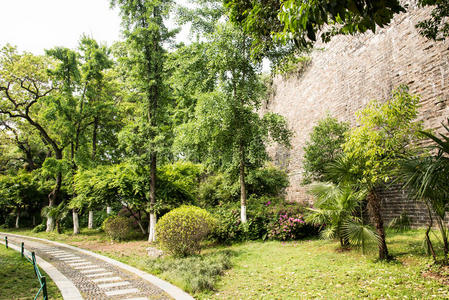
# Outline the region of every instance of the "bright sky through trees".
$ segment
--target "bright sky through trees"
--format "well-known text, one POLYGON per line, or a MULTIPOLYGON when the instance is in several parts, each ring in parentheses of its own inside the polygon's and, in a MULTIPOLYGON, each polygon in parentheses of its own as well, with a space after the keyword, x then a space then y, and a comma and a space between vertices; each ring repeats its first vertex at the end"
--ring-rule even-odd
MULTIPOLYGON (((77 47, 81 34, 88 34, 100 42, 105 42, 110 45, 115 41, 120 39, 120 19, 117 9, 110 9, 109 0, 0 0, 0 9, 2 13, 0 20, 0 45, 11 44, 19 47, 19 51, 29 51, 36 54, 43 54, 45 49, 49 49, 58 46, 73 48, 77 47)), ((176 41, 188 41, 188 30, 183 30, 178 36, 176 41)), ((169 27, 174 27, 173 21, 169 23, 169 27)), ((185 3, 185 0, 178 0, 177 3, 185 3)))

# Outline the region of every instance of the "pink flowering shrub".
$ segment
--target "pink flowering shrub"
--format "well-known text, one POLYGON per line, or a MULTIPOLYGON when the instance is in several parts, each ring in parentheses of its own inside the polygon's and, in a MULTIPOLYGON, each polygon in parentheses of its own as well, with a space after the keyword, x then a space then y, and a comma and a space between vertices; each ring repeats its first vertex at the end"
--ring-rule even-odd
POLYGON ((303 216, 299 214, 295 214, 281 213, 278 217, 272 220, 268 225, 268 238, 271 239, 282 240, 282 241, 298 239, 305 236, 307 231, 305 227, 308 227, 303 219, 303 216))

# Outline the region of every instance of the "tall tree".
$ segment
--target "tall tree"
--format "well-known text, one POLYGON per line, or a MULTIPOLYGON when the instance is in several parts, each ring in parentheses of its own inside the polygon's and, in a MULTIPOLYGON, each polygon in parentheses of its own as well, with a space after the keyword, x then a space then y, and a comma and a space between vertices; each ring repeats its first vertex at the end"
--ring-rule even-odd
MULTIPOLYGON (((18 54, 15 48, 10 46, 6 46, 1 50, 0 65, 0 90, 1 94, 0 103, 0 114, 7 117, 10 121, 18 120, 22 120, 28 123, 38 131, 42 139, 50 148, 57 164, 62 163, 64 145, 60 135, 55 130, 55 124, 48 120, 54 117, 54 113, 46 109, 47 104, 51 102, 56 91, 59 87, 59 83, 53 80, 47 71, 53 64, 52 60, 43 56, 36 56, 28 53, 18 54)), ((49 207, 53 207, 59 199, 59 194, 62 182, 62 172, 58 171, 54 174, 55 178, 55 182, 53 190, 48 195, 49 203, 49 207)), ((47 217, 47 231, 52 231, 54 228, 54 219, 51 217, 47 217)))
POLYGON ((350 130, 348 139, 343 146, 345 154, 350 157, 353 164, 352 171, 361 174, 357 183, 363 186, 369 191, 367 198, 368 211, 380 239, 379 248, 379 259, 385 259, 389 258, 380 206, 381 200, 376 190, 381 185, 391 180, 399 166, 399 159, 410 151, 409 144, 417 139, 421 123, 415 121, 418 114, 419 97, 409 94, 406 87, 401 87, 394 91, 391 98, 385 103, 373 101, 364 109, 358 113, 358 121, 360 125, 350 130))
MULTIPOLYGON (((101 46, 92 38, 85 35, 81 37, 79 48, 80 53, 82 97, 80 101, 80 113, 83 113, 83 107, 85 116, 78 122, 77 126, 76 143, 79 149, 80 135, 82 131, 89 131, 89 126, 91 133, 85 132, 86 142, 90 135, 91 145, 90 159, 87 152, 84 158, 90 166, 95 166, 99 163, 98 158, 98 154, 99 130, 109 127, 117 118, 112 117, 110 112, 114 110, 113 102, 109 100, 111 98, 109 86, 108 78, 105 79, 105 70, 112 67, 113 63, 109 56, 110 50, 105 46, 101 46), (109 117, 111 121, 105 120, 109 117)), ((89 209, 88 228, 93 229, 93 210, 89 209)), ((111 134, 107 137, 110 138, 111 134)))
POLYGON ((194 120, 179 127, 177 133, 177 144, 182 144, 186 148, 199 149, 206 163, 214 167, 224 169, 238 175, 240 183, 241 213, 241 220, 244 224, 247 220, 246 213, 247 192, 246 175, 249 169, 261 166, 268 158, 266 151, 266 143, 272 140, 288 145, 291 133, 286 126, 285 120, 279 115, 268 113, 263 116, 259 115, 257 111, 265 94, 265 86, 260 76, 260 66, 251 60, 249 51, 250 41, 245 34, 229 24, 219 25, 216 31, 212 36, 208 45, 209 68, 218 75, 217 84, 214 91, 199 95, 194 120))
POLYGON ((145 152, 142 158, 149 165, 150 175, 149 210, 150 214, 149 231, 149 242, 155 241, 156 225, 156 173, 158 150, 158 138, 164 123, 163 119, 167 100, 164 82, 164 66, 166 51, 163 47, 163 43, 169 41, 173 34, 167 30, 164 24, 164 18, 166 18, 171 7, 172 1, 150 0, 112 0, 110 5, 119 7, 122 20, 123 32, 127 40, 127 54, 129 70, 129 75, 139 101, 144 107, 145 119, 140 121, 140 133, 145 136, 145 152))
MULTIPOLYGON (((55 78, 61 82, 61 92, 56 99, 55 103, 57 107, 60 127, 60 130, 63 135, 64 139, 70 146, 68 155, 70 159, 72 168, 71 175, 69 180, 72 181, 77 168, 76 157, 79 148, 82 131, 82 124, 85 116, 84 111, 84 90, 81 98, 76 95, 80 86, 81 75, 79 69, 79 60, 76 52, 67 48, 57 47, 53 49, 46 50, 46 54, 54 59, 57 63, 54 69, 48 70, 55 78)), ((79 226, 78 209, 72 208, 73 228, 74 235, 79 233, 79 226)), ((74 193, 72 183, 72 195, 74 193)))

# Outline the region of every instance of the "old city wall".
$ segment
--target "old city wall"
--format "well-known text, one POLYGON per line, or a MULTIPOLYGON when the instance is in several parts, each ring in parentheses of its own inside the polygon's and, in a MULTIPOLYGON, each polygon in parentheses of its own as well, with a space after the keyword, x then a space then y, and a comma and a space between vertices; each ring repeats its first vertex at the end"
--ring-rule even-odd
MULTIPOLYGON (((338 36, 327 44, 320 44, 311 55, 311 61, 302 74, 297 76, 293 75, 288 78, 276 77, 273 82, 273 95, 266 105, 266 109, 285 116, 291 129, 294 130, 293 149, 287 150, 273 146, 270 151, 276 163, 286 168, 290 177, 290 186, 287 191, 287 199, 291 201, 306 202, 312 201, 301 184, 303 148, 314 125, 328 113, 342 121, 348 121, 355 126, 354 113, 362 108, 372 99, 383 100, 387 99, 394 88, 402 84, 409 85, 410 92, 421 95, 420 117, 426 128, 441 130, 441 122, 449 116, 449 42, 434 42, 420 36, 414 25, 428 15, 429 10, 414 7, 402 14, 396 16, 389 27, 381 29, 375 34, 369 33, 357 36, 338 36)), ((387 221, 405 211, 411 218, 414 225, 422 225, 426 220, 426 213, 422 204, 411 201, 404 192, 396 187, 382 192, 383 201, 382 205, 384 217, 387 221)))

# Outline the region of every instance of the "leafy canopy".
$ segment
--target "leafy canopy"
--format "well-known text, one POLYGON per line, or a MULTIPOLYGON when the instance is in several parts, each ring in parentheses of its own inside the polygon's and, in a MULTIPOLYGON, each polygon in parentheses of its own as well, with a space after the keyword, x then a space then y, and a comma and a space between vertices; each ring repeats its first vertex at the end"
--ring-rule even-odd
POLYGON ((421 123, 416 121, 418 110, 419 97, 408 93, 408 90, 404 85, 393 91, 392 97, 384 103, 373 101, 368 104, 366 108, 360 111, 357 115, 357 119, 359 126, 350 130, 347 140, 343 146, 344 151, 346 155, 354 159, 356 169, 362 174, 361 183, 374 186, 380 183, 389 181, 397 168, 398 164, 400 158, 412 149, 408 146, 412 141, 416 141, 419 137, 418 133, 421 128, 421 123))

